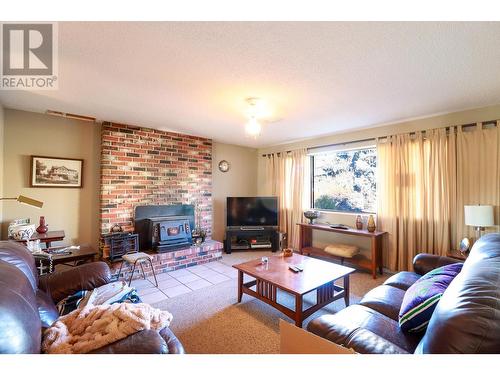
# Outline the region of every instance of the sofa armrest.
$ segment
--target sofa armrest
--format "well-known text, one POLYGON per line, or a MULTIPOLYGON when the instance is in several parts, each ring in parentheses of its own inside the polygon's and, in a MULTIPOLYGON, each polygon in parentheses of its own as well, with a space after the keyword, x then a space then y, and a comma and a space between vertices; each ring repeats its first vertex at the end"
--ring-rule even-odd
POLYGON ((81 290, 92 290, 98 287, 106 284, 111 281, 111 273, 107 264, 103 262, 92 262, 59 272, 44 275, 39 278, 39 288, 49 294, 55 303, 57 303, 66 297, 75 293, 81 290))
POLYGON ((169 328, 165 327, 159 332, 160 335, 166 343, 168 348, 168 353, 171 354, 185 354, 185 351, 183 346, 176 336, 174 334, 169 328))
POLYGON ((89 352, 89 354, 168 354, 168 347, 165 341, 156 330, 144 330, 135 333, 125 338, 89 352))
POLYGON ((181 343, 172 332, 167 327, 158 332, 154 330, 146 330, 140 331, 123 339, 90 352, 90 354, 184 354, 184 349, 181 343))
POLYGON ((418 274, 423 275, 434 269, 450 264, 457 263, 462 263, 463 261, 454 258, 436 255, 424 253, 420 253, 422 254, 417 254, 414 258, 413 263, 414 271, 418 274))

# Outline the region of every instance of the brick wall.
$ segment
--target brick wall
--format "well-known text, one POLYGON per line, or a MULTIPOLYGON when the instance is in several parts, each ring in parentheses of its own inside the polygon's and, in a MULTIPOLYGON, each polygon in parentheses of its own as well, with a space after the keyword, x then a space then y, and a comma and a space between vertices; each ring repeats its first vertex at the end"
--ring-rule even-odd
MULTIPOLYGON (((182 249, 174 252, 160 253, 152 254, 152 264, 155 271, 156 275, 166 272, 203 264, 222 259, 223 246, 221 242, 211 240, 207 240, 203 244, 191 247, 187 249, 182 249)), ((123 267, 121 262, 108 262, 113 275, 115 275, 126 280, 130 278, 133 266, 124 262, 123 267), (122 272, 118 275, 120 268, 122 272)), ((152 269, 148 263, 144 263, 144 268, 145 276, 149 277, 153 275, 152 269)), ((132 279, 137 279, 142 278, 141 268, 137 267, 132 279)))
POLYGON ((139 127, 105 122, 102 127, 101 148, 102 152, 101 165, 101 202, 100 213, 102 233, 107 233, 113 224, 118 224, 128 231, 133 230, 134 207, 138 205, 177 204, 196 204, 201 211, 202 225, 210 238, 212 223, 212 141, 209 139, 139 127))

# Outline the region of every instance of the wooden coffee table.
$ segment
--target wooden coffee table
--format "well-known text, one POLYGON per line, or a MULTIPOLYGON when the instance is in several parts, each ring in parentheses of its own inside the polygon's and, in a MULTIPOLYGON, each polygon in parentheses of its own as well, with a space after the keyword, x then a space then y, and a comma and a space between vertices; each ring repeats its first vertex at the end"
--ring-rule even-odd
POLYGON ((238 302, 241 302, 243 293, 250 295, 274 307, 295 321, 296 326, 301 327, 304 320, 318 310, 338 299, 343 298, 347 307, 349 303, 349 275, 355 271, 354 269, 294 253, 293 257, 269 256, 269 261, 267 265, 262 264, 260 259, 250 261, 232 266, 238 270, 238 302), (295 296, 295 311, 277 302, 277 289, 290 293, 295 296), (316 291, 316 304, 303 311, 303 296, 312 291, 316 291), (304 270, 298 273, 294 273, 288 267, 295 264, 300 264, 304 270), (243 281, 244 273, 256 279, 245 284, 243 281), (334 284, 338 279, 343 279, 343 287, 334 284), (255 286, 255 290, 250 289, 255 286))

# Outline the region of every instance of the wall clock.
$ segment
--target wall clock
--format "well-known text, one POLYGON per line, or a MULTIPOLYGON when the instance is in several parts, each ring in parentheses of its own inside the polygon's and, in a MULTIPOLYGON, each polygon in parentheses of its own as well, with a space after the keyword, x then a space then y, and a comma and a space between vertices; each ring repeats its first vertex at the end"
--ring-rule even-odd
POLYGON ((225 160, 223 160, 219 162, 218 167, 220 171, 225 173, 226 172, 229 170, 230 166, 229 162, 225 160))

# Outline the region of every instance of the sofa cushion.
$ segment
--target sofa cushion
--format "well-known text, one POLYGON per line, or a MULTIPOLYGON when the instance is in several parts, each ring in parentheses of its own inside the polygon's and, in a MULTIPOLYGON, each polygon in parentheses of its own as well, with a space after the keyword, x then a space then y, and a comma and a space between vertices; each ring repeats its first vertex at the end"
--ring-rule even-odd
POLYGON ((432 270, 423 276, 406 291, 399 314, 399 322, 401 329, 405 332, 416 332, 425 330, 434 310, 436 307, 442 295, 452 281, 460 272, 462 268, 462 263, 455 263, 432 270))
POLYGON ((324 250, 326 252, 332 255, 345 258, 351 258, 358 254, 359 254, 359 249, 358 247, 353 245, 337 244, 331 244, 327 246, 326 246, 324 250))
POLYGON ((344 309, 333 315, 324 315, 311 321, 308 325, 307 329, 311 332, 335 343, 350 348, 360 353, 374 353, 378 354, 393 353, 413 353, 421 338, 417 335, 409 335, 402 332, 399 327, 398 322, 370 308, 360 305, 352 305, 344 309))
POLYGON ((415 282, 422 276, 414 272, 402 271, 392 276, 384 282, 384 285, 389 285, 406 291, 409 287, 415 283, 415 282))
POLYGON ((405 294, 404 290, 387 285, 380 285, 367 293, 360 302, 361 305, 366 306, 396 321, 398 320, 398 316, 403 299, 405 294))
POLYGON ((475 243, 460 273, 447 288, 434 312, 427 328, 426 333, 418 347, 416 353, 471 353, 498 353, 500 346, 500 233, 492 233, 484 236, 475 243))

